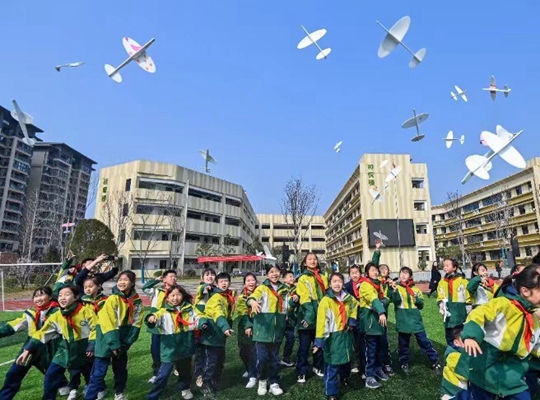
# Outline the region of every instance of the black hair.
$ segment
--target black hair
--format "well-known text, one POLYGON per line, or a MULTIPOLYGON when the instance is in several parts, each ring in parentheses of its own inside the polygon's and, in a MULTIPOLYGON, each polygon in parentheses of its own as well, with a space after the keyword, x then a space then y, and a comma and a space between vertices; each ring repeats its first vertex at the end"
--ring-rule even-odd
POLYGON ((93 261, 91 262, 95 261, 95 258, 85 258, 85 260, 84 258, 80 264, 81 266, 88 261, 93 261))
POLYGON ((204 277, 208 272, 215 277, 217 276, 216 271, 212 268, 205 268, 203 271, 201 276, 204 277))
POLYGON ((84 280, 83 284, 87 282, 87 281, 91 281, 99 288, 98 292, 102 290, 102 283, 101 279, 100 279, 95 276, 90 276, 92 277, 88 277, 84 280))
MULTIPOLYGON (((512 275, 517 273, 520 268, 523 269, 527 266, 521 263, 516 263, 511 269, 510 274, 512 275)), ((534 262, 533 264, 535 264, 534 262)))
POLYGON ((47 286, 41 286, 37 288, 36 288, 33 293, 32 298, 36 296, 38 294, 44 294, 50 297, 53 297, 53 292, 51 288, 47 286))
POLYGON ((308 256, 310 255, 314 255, 317 261, 317 267, 320 271, 320 262, 317 255, 316 254, 312 252, 308 252, 303 259, 301 263, 301 270, 304 271, 307 269, 306 262, 308 256))
POLYGON ((457 260, 453 258, 445 258, 443 261, 443 265, 445 260, 446 262, 447 260, 452 262, 452 265, 455 270, 455 273, 461 273, 463 276, 463 271, 459 264, 457 260))
POLYGON ((540 250, 532 259, 532 263, 535 264, 539 264, 540 266, 540 250))
POLYGON ((257 283, 257 278, 255 274, 251 272, 249 272, 245 274, 243 278, 243 282, 245 285, 247 277, 250 276, 254 278, 257 283))
POLYGON ((365 267, 365 273, 368 278, 369 276, 369 270, 372 268, 376 268, 379 272, 379 267, 374 263, 372 262, 368 262, 365 267))
POLYGON ((162 277, 165 278, 168 274, 172 274, 177 275, 177 271, 172 269, 168 269, 163 272, 162 277))
POLYGON ((185 288, 180 285, 176 285, 169 289, 168 294, 169 294, 176 289, 177 290, 179 291, 183 298, 183 301, 190 303, 194 302, 193 301, 193 296, 187 292, 185 288))
POLYGON ((363 270, 362 272, 362 267, 360 265, 354 264, 353 265, 349 267, 349 271, 353 269, 358 269, 359 273, 362 274, 363 270))
POLYGON ((127 276, 130 281, 134 286, 136 281, 136 276, 134 272, 130 270, 128 270, 120 273, 118 277, 119 278, 123 276, 127 276))
POLYGON ((290 270, 283 270, 282 273, 282 278, 285 278, 287 275, 292 274, 294 277, 294 272, 290 270))
POLYGON ((406 266, 405 266, 401 268, 400 271, 401 272, 405 271, 406 272, 409 274, 411 280, 413 277, 413 273, 412 269, 406 266))
POLYGON ((334 276, 335 276, 339 277, 342 281, 343 282, 344 282, 344 278, 343 274, 342 274, 338 272, 334 272, 330 275, 329 279, 329 283, 334 276))
POLYGON ((59 293, 63 290, 66 289, 70 290, 76 299, 80 296, 79 295, 80 291, 78 287, 74 285, 66 285, 61 288, 58 293, 59 293))
POLYGON ((222 272, 218 274, 216 278, 216 282, 220 280, 226 279, 227 280, 230 282, 231 280, 231 275, 226 272, 222 272))
POLYGON ((540 273, 538 270, 540 266, 536 264, 531 264, 524 269, 518 274, 514 276, 514 285, 519 292, 521 288, 525 288, 530 289, 540 288, 540 273))
POLYGON ((480 267, 484 267, 487 271, 487 267, 483 264, 484 263, 478 262, 474 264, 473 265, 471 271, 471 278, 478 275, 478 271, 480 267))
POLYGON ((463 329, 463 325, 462 325, 454 328, 453 327, 451 332, 452 336, 452 339, 455 340, 460 339, 463 329))
POLYGON ((433 261, 432 265, 432 269, 435 268, 439 269, 438 268, 439 264, 438 261, 434 260, 436 261, 433 261))
POLYGON ((279 267, 277 265, 265 264, 265 273, 268 274, 272 268, 277 268, 279 271, 279 267))

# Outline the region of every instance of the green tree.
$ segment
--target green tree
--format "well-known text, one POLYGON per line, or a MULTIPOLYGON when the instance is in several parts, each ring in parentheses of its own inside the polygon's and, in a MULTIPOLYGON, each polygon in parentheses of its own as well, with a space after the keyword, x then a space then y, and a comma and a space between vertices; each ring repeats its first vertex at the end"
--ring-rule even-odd
POLYGON ((216 249, 214 245, 209 243, 200 243, 197 248, 196 251, 196 255, 201 257, 208 256, 212 256, 216 255, 216 249))
POLYGON ((247 250, 249 254, 256 254, 264 251, 263 245, 261 243, 258 238, 255 238, 253 242, 249 245, 248 246, 247 250))
POLYGON ((47 263, 54 263, 61 262, 61 255, 60 251, 56 246, 52 245, 50 245, 44 254, 42 262, 47 263))
POLYGON ((102 254, 117 255, 118 251, 115 242, 114 236, 108 227, 101 222, 95 219, 87 219, 78 223, 73 238, 71 245, 71 249, 74 254, 76 254, 79 261, 88 258, 95 258, 102 254))

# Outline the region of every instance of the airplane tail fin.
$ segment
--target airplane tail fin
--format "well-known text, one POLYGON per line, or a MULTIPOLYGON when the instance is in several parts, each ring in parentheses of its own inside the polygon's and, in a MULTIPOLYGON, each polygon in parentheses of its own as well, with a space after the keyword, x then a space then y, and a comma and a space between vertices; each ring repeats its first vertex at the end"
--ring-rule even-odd
POLYGON ((506 98, 507 97, 509 96, 509 89, 507 85, 504 85, 504 90, 505 90, 504 94, 506 98))
POLYGON ((451 92, 451 97, 456 101, 458 101, 457 95, 452 91, 451 92))
POLYGON ((460 144, 463 145, 465 141, 465 136, 463 135, 461 135, 460 140, 460 144))
POLYGON ((115 81, 115 82, 120 83, 122 82, 122 78, 119 72, 116 71, 116 67, 115 69, 112 65, 106 64, 104 67, 105 70, 108 76, 115 81))
POLYGON ((414 54, 414 55, 413 59, 410 61, 409 66, 410 68, 414 68, 420 64, 423 60, 426 54, 427 51, 424 47, 414 54))
POLYGON ((318 54, 316 58, 317 60, 326 59, 327 57, 331 52, 331 48, 327 48, 318 53, 318 54))
POLYGON ((55 66, 56 71, 59 72, 60 72, 60 67, 59 66, 55 66))

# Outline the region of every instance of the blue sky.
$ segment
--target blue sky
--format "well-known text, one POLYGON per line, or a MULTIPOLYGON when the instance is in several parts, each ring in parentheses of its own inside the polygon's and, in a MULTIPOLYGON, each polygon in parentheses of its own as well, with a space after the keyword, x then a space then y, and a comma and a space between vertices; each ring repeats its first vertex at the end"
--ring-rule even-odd
MULTIPOLYGON (((464 188, 460 182, 466 171, 464 160, 469 154, 482 154, 486 150, 478 144, 478 134, 499 124, 511 131, 526 130, 514 144, 527 159, 538 155, 540 113, 538 109, 540 58, 537 23, 540 7, 538 1, 396 1, 376 2, 304 0, 248 1, 105 1, 77 2, 60 0, 54 2, 14 1, 2 5, 3 56, 0 104, 9 107, 12 97, 34 117, 36 125, 44 129, 43 140, 65 142, 106 166, 140 158, 168 162, 202 171, 205 165, 197 150, 209 148, 220 164, 213 167, 214 176, 244 185, 257 212, 280 213, 279 204, 287 178, 301 173, 305 181, 316 185, 321 193, 319 212, 323 213, 351 174, 363 152, 410 153, 414 161, 428 163, 432 203, 442 202, 449 190, 471 191, 487 183, 474 177, 464 188), (385 33, 374 22, 379 19, 388 28, 403 15, 411 15, 412 25, 404 41, 414 50, 427 47, 426 61, 414 70, 408 68, 410 55, 400 48, 383 60, 377 58, 377 48, 385 33), (155 36, 156 40, 150 51, 158 70, 153 76, 132 65, 124 68, 122 85, 108 79, 102 67, 106 62, 117 65, 126 58, 121 39, 126 35, 142 43, 155 36), (325 27, 329 32, 320 45, 333 47, 328 60, 317 61, 314 47, 299 51, 295 47, 303 35, 300 23, 313 30, 325 27), (431 116, 422 128, 427 137, 417 145, 409 141, 414 131, 401 129, 401 123, 410 116, 412 107, 431 116), (492 73, 500 86, 507 83, 513 90, 508 100, 500 96, 494 103, 481 88, 487 86, 492 73), (450 129, 467 135, 467 144, 446 150, 442 139, 450 129), (449 93, 455 83, 469 91, 469 104, 451 101, 449 93), (86 65, 57 73, 53 68, 57 63, 85 60, 86 65), (336 155, 331 148, 343 139, 342 153, 336 155)), ((492 171, 492 181, 517 171, 497 158, 492 171)))

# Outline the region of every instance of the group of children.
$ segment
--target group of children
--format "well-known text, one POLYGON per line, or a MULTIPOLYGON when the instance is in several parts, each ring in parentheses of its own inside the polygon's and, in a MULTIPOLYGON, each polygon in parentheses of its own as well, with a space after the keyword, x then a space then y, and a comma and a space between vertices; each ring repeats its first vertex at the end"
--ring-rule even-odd
POLYGON ((436 374, 442 374, 442 399, 530 399, 529 382, 536 381, 534 356, 540 356, 540 324, 533 314, 540 305, 540 266, 519 267, 499 288, 489 276, 486 266, 477 263, 473 268, 471 281, 465 279, 455 260, 443 260, 445 276, 438 285, 438 302, 446 330, 445 369, 441 369, 438 355, 427 336, 421 314, 424 304, 422 292, 414 285, 412 269, 402 266, 397 279, 390 279, 388 265, 379 265, 380 251, 378 246, 371 261, 364 268, 352 265, 348 283, 340 273, 327 274, 320 269, 317 256, 309 252, 302 264, 304 272, 296 279, 292 273, 270 265, 266 267, 266 279, 260 285, 254 273, 245 274, 243 289, 237 294, 230 290, 231 278, 227 273, 216 274, 212 269, 206 269, 194 299, 178 282, 175 270, 166 270, 160 278, 147 282, 142 289, 151 299, 151 309, 143 315, 141 300, 135 289, 135 274, 130 271, 121 272, 111 295, 103 296, 102 287, 105 277, 91 267, 82 283, 84 295, 79 290, 81 269, 69 267, 70 260, 65 263, 54 291, 45 286, 34 291, 34 307, 24 312, 21 318, 0 325, 0 338, 27 328, 28 338, 7 375, 0 393, 0 400, 13 398, 20 388, 22 380, 32 366, 45 374, 43 399, 55 399, 59 390, 68 390, 69 400, 77 399, 82 376, 86 384, 83 394, 85 400, 103 399, 106 393, 105 378, 108 368, 112 364, 115 400, 124 400, 128 374, 128 354, 144 322, 151 335, 152 375, 148 399, 159 399, 171 374, 178 376, 178 388, 183 399, 193 399, 191 384, 194 380, 206 398, 213 398, 218 388, 224 366, 226 341, 233 335, 237 336, 239 354, 245 368, 246 388, 257 389, 257 395, 281 395, 280 369, 296 366, 297 383, 304 384, 310 371, 309 354, 313 357, 312 372, 323 379, 326 399, 337 400, 340 387, 349 388, 351 373, 358 372, 369 389, 377 389, 393 375, 387 332, 387 318, 390 305, 394 304, 400 369, 405 375, 410 372, 410 340, 413 334, 436 374), (291 358, 296 335, 299 340, 295 363, 291 358), (236 333, 232 330, 234 320, 238 320, 236 333), (467 315, 468 304, 474 309, 467 315))

